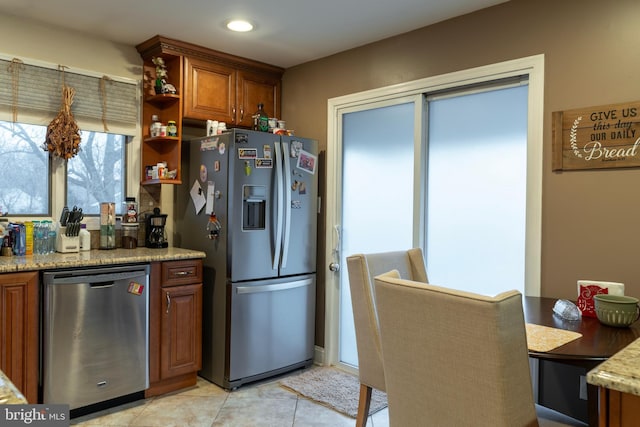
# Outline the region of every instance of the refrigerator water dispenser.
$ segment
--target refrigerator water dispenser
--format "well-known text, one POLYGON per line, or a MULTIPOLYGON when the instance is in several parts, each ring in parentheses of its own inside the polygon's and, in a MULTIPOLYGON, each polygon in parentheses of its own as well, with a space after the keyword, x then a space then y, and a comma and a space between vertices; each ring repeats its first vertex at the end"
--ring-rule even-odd
POLYGON ((264 230, 266 222, 265 220, 266 208, 266 186, 245 185, 243 188, 243 230, 264 230))

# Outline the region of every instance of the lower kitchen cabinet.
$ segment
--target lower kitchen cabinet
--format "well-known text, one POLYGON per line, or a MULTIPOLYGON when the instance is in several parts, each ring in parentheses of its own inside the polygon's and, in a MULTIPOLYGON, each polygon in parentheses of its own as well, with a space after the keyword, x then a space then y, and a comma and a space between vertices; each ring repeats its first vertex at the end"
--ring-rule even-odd
POLYGON ((148 397, 195 385, 197 380, 197 372, 201 368, 202 354, 202 261, 198 259, 183 260, 152 263, 150 281, 150 335, 149 350, 150 356, 149 365, 150 387, 144 394, 148 397))
POLYGON ((600 388, 600 414, 599 427, 630 427, 637 426, 640 419, 640 396, 604 388, 600 388))
POLYGON ((38 272, 33 272, 14 273, 0 274, 0 368, 22 393, 30 403, 37 404, 38 370, 38 272))

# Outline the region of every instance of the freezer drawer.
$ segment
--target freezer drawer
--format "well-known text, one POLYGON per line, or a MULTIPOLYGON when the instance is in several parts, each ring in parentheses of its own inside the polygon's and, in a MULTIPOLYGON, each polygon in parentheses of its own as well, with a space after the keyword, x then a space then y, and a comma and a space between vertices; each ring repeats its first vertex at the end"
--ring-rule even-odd
POLYGON ((43 403, 70 404, 70 410, 145 390, 148 386, 148 265, 121 268, 73 270, 43 273, 43 336, 42 379, 43 403))
POLYGON ((270 372, 310 362, 313 358, 314 344, 315 300, 315 275, 307 275, 289 279, 271 280, 231 284, 230 348, 228 382, 233 383, 257 376, 266 376, 270 372))

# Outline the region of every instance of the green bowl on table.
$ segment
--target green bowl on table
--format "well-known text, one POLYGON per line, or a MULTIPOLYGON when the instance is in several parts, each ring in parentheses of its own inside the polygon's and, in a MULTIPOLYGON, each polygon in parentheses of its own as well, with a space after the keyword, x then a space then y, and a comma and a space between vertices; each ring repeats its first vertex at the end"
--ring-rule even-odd
POLYGON ((639 300, 633 297, 627 296, 603 294, 598 294, 594 296, 594 302, 596 314, 600 322, 606 325, 616 327, 628 327, 640 317, 640 311, 639 300))

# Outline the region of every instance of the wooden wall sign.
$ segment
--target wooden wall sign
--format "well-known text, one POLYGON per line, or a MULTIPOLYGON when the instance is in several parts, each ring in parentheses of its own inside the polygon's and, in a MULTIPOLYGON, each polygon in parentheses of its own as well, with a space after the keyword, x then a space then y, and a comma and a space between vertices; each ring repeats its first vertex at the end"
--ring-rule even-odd
POLYGON ((552 122, 553 140, 553 153, 552 170, 575 170, 609 168, 640 167, 640 101, 622 104, 616 104, 563 111, 553 112, 552 122))

